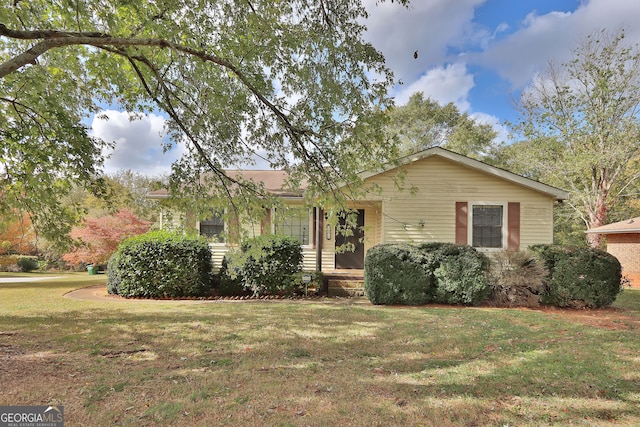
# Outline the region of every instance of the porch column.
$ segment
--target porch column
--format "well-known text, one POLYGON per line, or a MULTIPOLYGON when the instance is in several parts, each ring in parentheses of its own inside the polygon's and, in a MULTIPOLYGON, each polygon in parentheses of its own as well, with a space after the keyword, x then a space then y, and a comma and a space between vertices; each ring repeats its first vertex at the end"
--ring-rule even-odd
POLYGON ((314 207, 316 220, 315 228, 315 236, 316 258, 316 271, 322 271, 322 253, 323 231, 323 221, 324 215, 323 210, 319 207, 314 207))

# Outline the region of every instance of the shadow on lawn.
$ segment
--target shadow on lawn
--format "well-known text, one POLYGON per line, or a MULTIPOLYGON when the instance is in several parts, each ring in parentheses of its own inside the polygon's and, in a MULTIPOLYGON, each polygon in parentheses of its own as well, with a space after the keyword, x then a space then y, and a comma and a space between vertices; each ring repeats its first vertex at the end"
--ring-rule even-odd
MULTIPOLYGON (((107 383, 120 381, 109 377, 125 367, 132 386, 165 389, 180 387, 173 382, 185 375, 205 388, 214 386, 228 389, 229 398, 243 399, 243 390, 237 384, 268 396, 272 384, 285 381, 288 387, 278 391, 290 402, 303 396, 311 402, 322 401, 327 410, 358 397, 357 410, 375 413, 386 398, 396 410, 414 405, 416 411, 437 401, 451 406, 466 405, 478 407, 476 416, 484 423, 492 420, 491 411, 503 412, 502 419, 514 419, 537 425, 584 418, 608 421, 629 419, 640 420, 638 396, 640 370, 638 329, 610 330, 596 328, 536 311, 368 307, 286 303, 218 304, 179 304, 162 306, 128 304, 27 316, 3 316, 0 320, 0 359, 7 361, 39 353, 20 369, 37 384, 38 375, 52 370, 42 366, 65 358, 65 364, 57 365, 55 373, 73 386, 73 374, 85 371, 107 383), (134 359, 143 352, 149 357, 134 359)), ((67 283, 28 283, 34 289, 70 288, 67 283)), ((0 370, 0 384, 7 384, 6 371, 0 370)), ((149 392, 158 403, 164 398, 149 392)), ((25 284, 7 285, 19 289, 25 284)))

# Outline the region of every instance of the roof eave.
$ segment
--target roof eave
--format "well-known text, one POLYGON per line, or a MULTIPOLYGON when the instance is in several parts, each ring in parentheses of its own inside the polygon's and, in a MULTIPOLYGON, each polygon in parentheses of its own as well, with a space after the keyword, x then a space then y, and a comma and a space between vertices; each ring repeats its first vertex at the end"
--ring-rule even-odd
POLYGON ((630 229, 608 230, 604 229, 598 230, 599 229, 586 230, 585 233, 588 234, 623 234, 640 233, 640 228, 635 228, 637 229, 630 229))

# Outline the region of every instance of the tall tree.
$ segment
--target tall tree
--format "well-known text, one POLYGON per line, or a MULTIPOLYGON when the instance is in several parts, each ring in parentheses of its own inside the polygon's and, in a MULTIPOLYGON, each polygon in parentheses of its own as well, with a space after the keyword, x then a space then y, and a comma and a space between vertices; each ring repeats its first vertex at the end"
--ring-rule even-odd
POLYGON ((389 123, 386 128, 389 136, 398 138, 405 153, 411 153, 435 146, 441 146, 461 154, 477 158, 483 158, 490 150, 497 134, 491 125, 478 123, 466 113, 462 113, 453 103, 442 106, 430 98, 425 98, 422 92, 413 93, 406 105, 396 107, 389 110, 389 123))
POLYGON ((122 209, 132 210, 133 214, 143 219, 153 222, 157 219, 158 212, 157 204, 146 197, 151 191, 166 187, 168 183, 168 177, 153 177, 130 170, 121 170, 107 175, 102 178, 102 193, 97 195, 84 191, 86 198, 84 202, 89 214, 96 217, 114 213, 122 209))
POLYGON ((100 172, 106 142, 91 137, 82 121, 99 110, 104 103, 116 103, 131 113, 161 110, 167 115, 168 144, 187 144, 187 155, 174 165, 175 190, 185 192, 191 187, 217 190, 220 196, 232 197, 244 187, 259 195, 260 187, 225 175, 222 168, 249 162, 261 152, 272 167, 290 169, 293 187, 304 179, 310 186, 309 194, 331 193, 339 182, 355 182, 362 158, 383 163, 397 154, 381 137, 379 122, 383 111, 391 102, 386 93, 393 80, 381 54, 363 38, 367 13, 360 1, 324 0, 299 0, 292 2, 269 0, 201 0, 189 4, 176 0, 148 2, 101 0, 65 2, 37 0, 0 3, 0 82, 0 189, 4 207, 19 205, 31 212, 34 222, 51 238, 65 236, 79 213, 58 203, 73 185, 92 186, 100 172), (207 171, 205 184, 199 178, 207 171))
MULTIPOLYGON (((512 163, 520 163, 514 168, 524 170, 529 175, 568 190, 570 194, 569 204, 577 218, 581 219, 587 228, 597 227, 607 223, 609 211, 629 185, 633 184, 640 175, 640 170, 630 162, 639 155, 640 127, 640 51, 637 46, 625 43, 624 32, 613 35, 603 30, 584 39, 573 52, 573 60, 559 66, 551 61, 545 73, 540 74, 523 94, 519 102, 521 121, 514 126, 514 130, 523 140, 509 149, 513 156, 512 163)), ((600 245, 599 235, 589 235, 589 243, 593 246, 600 245)))
POLYGON ((16 212, 12 215, 6 215, 0 216, 0 254, 7 253, 13 253, 33 255, 37 253, 37 239, 32 227, 31 221, 28 215, 16 212))

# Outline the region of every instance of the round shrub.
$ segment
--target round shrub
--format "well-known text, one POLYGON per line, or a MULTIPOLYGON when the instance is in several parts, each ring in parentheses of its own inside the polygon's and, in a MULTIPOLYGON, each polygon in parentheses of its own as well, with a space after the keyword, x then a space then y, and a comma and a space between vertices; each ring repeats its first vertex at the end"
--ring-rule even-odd
POLYGON ((109 292, 127 297, 166 298, 207 295, 211 290, 211 281, 212 261, 210 248, 206 240, 199 237, 191 237, 165 231, 155 231, 128 239, 121 243, 117 251, 109 261, 107 287, 109 292))
POLYGON ((546 292, 543 296, 543 302, 561 307, 584 308, 606 307, 613 303, 618 295, 622 290, 622 281, 621 266, 618 260, 612 255, 600 250, 588 247, 565 247, 560 250, 548 251, 546 252, 556 254, 553 270, 547 288, 546 292))
POLYGON ((364 281, 365 295, 374 304, 391 304, 420 305, 431 301, 433 297, 433 278, 425 268, 423 255, 416 247, 406 244, 384 244, 373 247, 367 253, 364 266, 364 281))
POLYGON ((296 280, 296 274, 302 270, 303 257, 301 243, 293 237, 278 235, 263 235, 245 240, 241 245, 239 253, 229 253, 229 260, 228 273, 231 280, 240 280, 245 290, 250 291, 255 295, 271 295, 282 294, 289 295, 299 291, 299 284, 296 280))
POLYGON ((428 270, 432 272, 435 279, 435 293, 434 302, 448 304, 478 305, 487 298, 491 290, 487 278, 487 271, 490 263, 488 257, 470 246, 436 242, 421 244, 419 247, 426 259, 425 264, 428 270))
POLYGON ((564 245, 544 244, 537 244, 529 247, 529 250, 533 253, 536 258, 542 262, 549 273, 549 278, 552 276, 556 266, 560 261, 570 259, 573 255, 575 253, 580 250, 581 247, 564 245))
POLYGON ((21 270, 23 272, 30 272, 38 269, 39 266, 37 257, 33 256, 20 256, 17 261, 17 265, 21 270))

